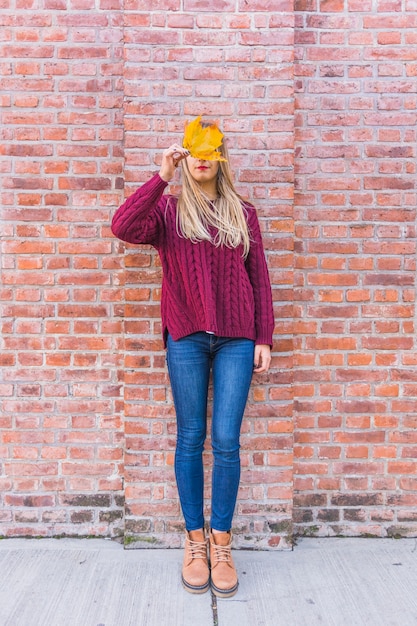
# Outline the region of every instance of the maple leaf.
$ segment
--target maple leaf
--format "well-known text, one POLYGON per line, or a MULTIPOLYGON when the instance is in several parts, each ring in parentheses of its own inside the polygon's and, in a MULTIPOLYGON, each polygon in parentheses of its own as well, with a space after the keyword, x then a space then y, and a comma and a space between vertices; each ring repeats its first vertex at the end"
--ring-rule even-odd
POLYGON ((183 147, 189 150, 191 156, 195 158, 203 160, 226 161, 226 160, 217 149, 222 143, 223 135, 217 126, 212 124, 203 128, 200 115, 185 126, 183 147))

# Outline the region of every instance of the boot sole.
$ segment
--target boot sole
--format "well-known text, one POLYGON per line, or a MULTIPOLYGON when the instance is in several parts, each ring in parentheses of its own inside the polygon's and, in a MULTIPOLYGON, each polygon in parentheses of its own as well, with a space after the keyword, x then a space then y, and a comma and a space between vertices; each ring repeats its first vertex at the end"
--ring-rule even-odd
POLYGON ((206 584, 199 586, 190 585, 182 576, 181 578, 183 586, 188 592, 196 594, 201 594, 207 592, 210 586, 210 580, 208 580, 206 584))
POLYGON ((233 596, 237 593, 238 587, 238 583, 233 587, 225 590, 217 588, 213 583, 211 583, 211 587, 212 591, 217 597, 222 598, 228 598, 233 596))

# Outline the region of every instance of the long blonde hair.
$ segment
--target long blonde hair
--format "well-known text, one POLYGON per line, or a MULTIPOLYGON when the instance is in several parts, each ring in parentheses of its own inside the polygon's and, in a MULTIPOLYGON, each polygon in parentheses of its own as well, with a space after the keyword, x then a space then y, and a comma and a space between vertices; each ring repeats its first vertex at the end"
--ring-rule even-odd
MULTIPOLYGON (((194 242, 205 240, 212 241, 214 245, 219 246, 223 245, 233 248, 243 245, 243 257, 248 256, 250 245, 250 237, 243 204, 243 200, 235 190, 228 161, 219 161, 219 167, 217 175, 217 189, 218 197, 214 202, 210 202, 204 194, 196 181, 192 177, 185 158, 182 162, 182 189, 178 199, 177 210, 177 229, 180 235, 194 242), (214 238, 210 235, 209 226, 216 228, 217 232, 214 238)), ((228 151, 226 146, 223 142, 219 149, 223 157, 228 158, 228 151)))

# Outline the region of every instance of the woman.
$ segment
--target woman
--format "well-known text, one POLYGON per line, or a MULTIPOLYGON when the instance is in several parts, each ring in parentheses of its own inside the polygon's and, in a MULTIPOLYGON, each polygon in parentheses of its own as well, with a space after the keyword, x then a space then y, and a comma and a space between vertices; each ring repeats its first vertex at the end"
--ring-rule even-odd
POLYGON ((174 143, 163 153, 160 171, 125 201, 113 217, 112 230, 116 237, 133 244, 151 244, 159 251, 163 269, 161 311, 164 343, 167 349, 167 362, 177 419, 177 440, 175 458, 175 473, 186 530, 182 583, 191 593, 204 593, 210 586, 218 597, 230 597, 237 592, 238 579, 231 555, 231 529, 240 476, 239 439, 242 420, 253 372, 262 373, 269 369, 274 324, 270 283, 255 208, 238 197, 232 182, 226 146, 222 143, 217 151, 203 153, 206 158, 193 157, 186 148, 174 143), (203 468, 202 455, 206 434, 207 402, 210 370, 213 378, 212 438, 213 459, 212 482, 212 504, 209 537, 205 538, 203 508, 203 468), (178 199, 162 193, 175 175, 179 163, 182 170, 182 190, 178 199), (210 568, 207 555, 209 546, 210 568))

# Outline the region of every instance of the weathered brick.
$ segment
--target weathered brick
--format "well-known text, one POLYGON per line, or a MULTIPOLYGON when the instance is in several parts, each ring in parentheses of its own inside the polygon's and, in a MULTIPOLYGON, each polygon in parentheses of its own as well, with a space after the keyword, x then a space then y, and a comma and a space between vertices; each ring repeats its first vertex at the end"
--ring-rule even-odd
MULTIPOLYGON (((122 478, 128 501, 127 534, 162 534, 182 529, 173 474, 175 420, 160 337, 159 311, 161 270, 157 255, 148 249, 130 249, 110 237, 109 222, 114 209, 158 166, 162 149, 181 135, 184 119, 201 113, 219 118, 228 136, 239 189, 258 207, 276 301, 277 332, 272 371, 266 378, 256 377, 242 435, 242 506, 237 510, 236 527, 264 532, 263 515, 280 501, 287 511, 292 503, 292 477, 296 488, 294 520, 308 535, 326 527, 330 533, 406 535, 415 531, 415 391, 415 154, 415 17, 411 4, 399 11, 389 3, 380 3, 381 15, 375 16, 371 2, 298 1, 294 10, 289 0, 217 1, 209 8, 199 0, 154 0, 151 12, 145 0, 102 0, 96 13, 91 0, 84 2, 84 13, 60 0, 46 0, 46 14, 33 9, 30 26, 20 13, 2 18, 8 39, 1 49, 10 60, 3 81, 2 207, 3 263, 2 351, 3 395, 0 441, 7 451, 4 463, 8 490, 26 499, 13 501, 14 511, 0 519, 9 534, 114 533, 123 520, 122 478), (125 470, 120 466, 126 434, 125 470), (59 492, 65 500, 53 501, 50 492, 59 492)), ((284 532, 272 521, 268 532, 284 532)))
MULTIPOLYGON (((384 22, 385 28, 372 16, 370 3, 363 5, 322 2, 319 8, 308 3, 296 7, 311 31, 297 41, 301 58, 299 87, 298 144, 303 152, 303 178, 296 181, 299 191, 296 197, 296 232, 313 221, 321 227, 313 235, 314 247, 296 248, 296 280, 300 285, 307 280, 310 287, 308 303, 302 304, 298 314, 304 324, 322 321, 323 314, 329 319, 339 317, 337 307, 318 308, 318 302, 362 302, 361 309, 352 314, 353 322, 347 326, 323 321, 320 329, 333 328, 334 352, 343 352, 343 342, 361 332, 360 344, 347 357, 348 369, 337 367, 337 355, 316 354, 310 380, 316 380, 317 362, 330 374, 329 383, 319 382, 317 392, 331 395, 331 382, 342 386, 344 400, 332 403, 330 410, 342 413, 345 428, 334 427, 329 415, 327 431, 342 448, 345 458, 365 459, 359 464, 339 464, 336 450, 334 460, 329 457, 328 470, 330 475, 343 471, 359 474, 346 479, 346 488, 367 488, 366 472, 374 473, 379 466, 367 463, 371 459, 389 459, 390 469, 396 477, 401 471, 405 476, 414 469, 412 447, 403 458, 394 441, 402 439, 401 431, 407 404, 399 399, 392 407, 390 400, 406 393, 394 382, 401 378, 388 367, 399 364, 398 355, 407 360, 416 346, 412 330, 402 332, 400 320, 415 312, 404 308, 406 283, 415 277, 399 271, 414 254, 415 235, 408 241, 398 226, 408 215, 393 208, 404 203, 407 190, 416 186, 407 172, 406 160, 414 157, 415 147, 412 142, 401 140, 401 123, 411 130, 414 112, 409 117, 402 92, 409 90, 409 84, 399 85, 402 74, 400 57, 410 55, 410 50, 398 49, 386 64, 377 63, 384 58, 387 45, 402 43, 411 25, 406 26, 405 14, 388 13, 384 22), (347 218, 342 210, 346 206, 364 208, 349 214, 351 236, 365 239, 349 260, 348 270, 336 259, 326 257, 326 232, 332 232, 335 250, 346 244, 346 234, 342 227, 347 218), (367 266, 363 282, 354 289, 331 290, 331 278, 323 278, 323 269, 330 271, 337 267, 346 273, 346 280, 350 280, 367 266), (361 27, 349 33, 348 39, 351 49, 344 49, 334 30, 338 18, 348 20, 360 9, 361 27), (345 76, 352 78, 371 77, 373 63, 379 75, 387 77, 387 83, 367 80, 359 91, 357 81, 339 84, 335 78, 345 76), (356 192, 337 174, 348 169, 359 178, 366 193, 356 192), (343 163, 327 163, 325 158, 337 159, 334 142, 340 145, 349 136, 349 151, 344 154, 343 163), (316 252, 316 262, 308 266, 303 263, 307 250, 316 252), (314 136, 322 138, 316 149, 307 150, 306 142, 314 136), (354 152, 366 141, 363 161, 355 161, 354 152), (318 100, 313 99, 321 94, 321 107, 337 109, 343 114, 319 110, 318 100), (388 435, 372 432, 374 426, 381 428, 384 424, 391 430, 388 435), (317 175, 319 169, 333 174, 328 182, 317 175), (380 93, 377 113, 373 109, 375 92, 380 93), (324 279, 330 283, 324 294, 319 289, 324 279), (357 128, 350 130, 346 127, 355 118, 357 128), (351 63, 353 51, 362 64, 351 63), (321 203, 330 206, 326 212, 318 209, 321 203), (375 220, 383 223, 375 232, 373 227, 375 220), (374 288, 378 285, 387 285, 385 292, 374 288), (326 9, 339 15, 329 18, 326 9), (336 347, 336 329, 339 333, 339 348, 336 347), (333 131, 326 128, 331 120, 333 131), (376 211, 378 206, 387 207, 382 211, 376 211), (329 220, 336 223, 330 230, 329 220)), ((397 479, 371 478, 378 500, 350 501, 348 506, 360 505, 361 509, 344 513, 344 527, 367 518, 366 508, 375 505, 381 512, 372 517, 384 526, 393 519, 391 510, 384 517, 382 491, 399 485, 397 479)), ((295 343, 296 351, 324 352, 327 338, 312 332, 295 343)), ((295 398, 299 429, 303 428, 303 414, 312 408, 295 398)), ((311 449, 298 447, 311 468, 311 449)), ((343 508, 343 500, 335 495, 332 504, 343 508)), ((326 456, 324 445, 318 452, 320 459, 326 456)), ((411 367, 404 367, 403 376, 407 377, 411 367)), ((410 387, 410 398, 416 392, 410 387)))

